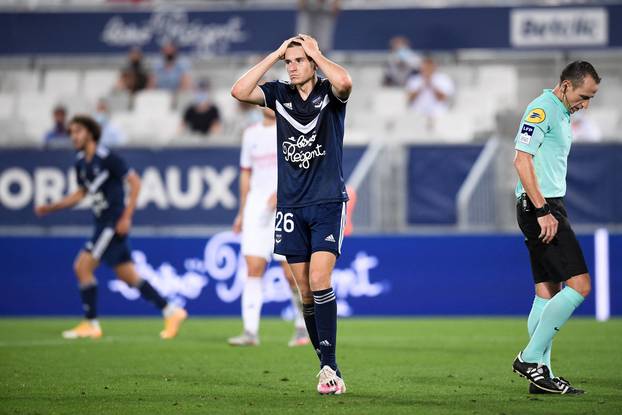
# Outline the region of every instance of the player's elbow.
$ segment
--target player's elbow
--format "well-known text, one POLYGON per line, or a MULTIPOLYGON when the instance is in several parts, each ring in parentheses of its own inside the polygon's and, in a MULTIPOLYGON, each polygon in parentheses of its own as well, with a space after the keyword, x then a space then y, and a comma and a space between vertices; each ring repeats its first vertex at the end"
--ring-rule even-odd
POLYGON ((243 97, 244 98, 242 89, 237 83, 233 85, 230 92, 232 97, 240 101, 243 101, 243 97))
POLYGON ((341 95, 345 96, 349 95, 352 89, 352 80, 350 76, 346 73, 339 77, 339 78, 336 83, 335 88, 341 95))

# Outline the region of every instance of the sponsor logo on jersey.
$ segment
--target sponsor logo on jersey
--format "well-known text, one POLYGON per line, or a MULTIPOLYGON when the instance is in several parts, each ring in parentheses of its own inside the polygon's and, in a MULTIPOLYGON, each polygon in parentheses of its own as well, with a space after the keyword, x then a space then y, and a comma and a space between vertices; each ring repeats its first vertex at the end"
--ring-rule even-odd
POLYGON ((525 144, 529 145, 534 131, 534 127, 526 124, 523 124, 519 138, 519 142, 525 144))
POLYGON ((336 242, 334 237, 333 234, 331 234, 327 236, 324 240, 328 242, 334 242, 332 243, 336 242))
POLYGON ((536 124, 542 122, 546 119, 546 115, 545 111, 541 108, 537 108, 532 110, 528 113, 528 114, 525 120, 525 121, 536 124))
POLYGON ((288 103, 284 103, 283 106, 290 110, 294 109, 293 108, 293 107, 291 102, 286 102, 288 103))

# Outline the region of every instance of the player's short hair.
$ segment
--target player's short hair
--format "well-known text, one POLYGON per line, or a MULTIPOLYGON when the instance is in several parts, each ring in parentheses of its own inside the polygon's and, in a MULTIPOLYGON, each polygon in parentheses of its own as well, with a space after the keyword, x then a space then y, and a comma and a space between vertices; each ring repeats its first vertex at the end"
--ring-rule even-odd
POLYGON ((77 124, 83 126, 91 134, 94 141, 98 143, 101 135, 101 128, 99 124, 91 117, 87 115, 79 114, 81 115, 76 115, 70 120, 69 125, 73 124, 77 124))
POLYGON ((601 80, 595 69, 592 64, 586 61, 574 61, 566 66, 562 72, 560 76, 560 83, 566 80, 568 80, 572 83, 573 87, 577 87, 583 84, 584 79, 586 75, 588 75, 593 78, 596 83, 599 84, 601 80))

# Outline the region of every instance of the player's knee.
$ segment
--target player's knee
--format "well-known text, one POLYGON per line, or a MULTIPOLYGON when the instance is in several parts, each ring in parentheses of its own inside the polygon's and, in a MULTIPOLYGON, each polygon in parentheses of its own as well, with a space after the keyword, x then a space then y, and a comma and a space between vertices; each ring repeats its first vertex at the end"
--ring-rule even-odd
POLYGON ((321 270, 311 270, 309 276, 310 286, 311 290, 316 291, 326 289, 330 287, 330 273, 325 272, 321 270))
POLYGON ((313 294, 311 290, 307 287, 301 288, 303 287, 299 288, 299 293, 303 304, 309 304, 313 303, 313 294))
POLYGON ((574 277, 567 282, 567 285, 576 291, 584 297, 588 297, 591 292, 592 287, 591 286, 591 280, 589 274, 585 274, 578 277, 574 277))
POLYGON ((85 271, 85 267, 81 257, 79 257, 74 261, 73 268, 75 274, 78 278, 79 279, 83 276, 84 276, 85 271))
POLYGON ((254 264, 248 266, 247 270, 249 278, 250 277, 254 277, 259 278, 263 275, 264 269, 264 267, 260 265, 254 264))

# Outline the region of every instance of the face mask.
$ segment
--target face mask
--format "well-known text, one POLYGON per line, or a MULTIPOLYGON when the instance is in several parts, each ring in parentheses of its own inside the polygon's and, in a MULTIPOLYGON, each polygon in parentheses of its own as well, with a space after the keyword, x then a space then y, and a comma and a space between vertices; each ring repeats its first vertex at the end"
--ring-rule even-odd
POLYGON ((205 103, 208 102, 209 98, 209 94, 206 92, 200 92, 195 95, 195 103, 200 105, 205 103))
POLYGON ((106 113, 100 112, 98 112, 94 114, 93 118, 102 126, 103 126, 107 123, 108 119, 108 117, 106 113))

